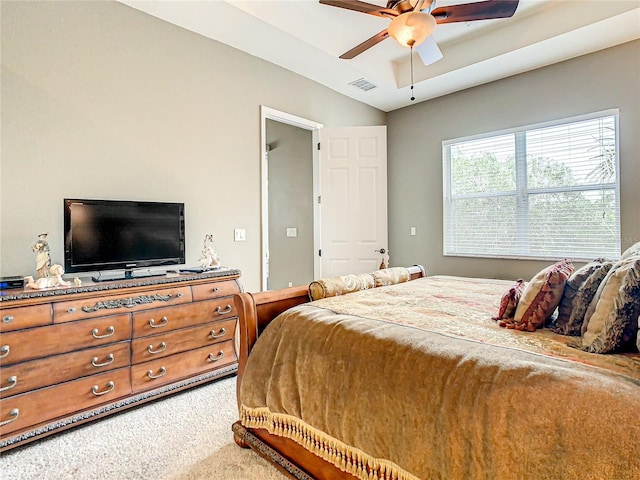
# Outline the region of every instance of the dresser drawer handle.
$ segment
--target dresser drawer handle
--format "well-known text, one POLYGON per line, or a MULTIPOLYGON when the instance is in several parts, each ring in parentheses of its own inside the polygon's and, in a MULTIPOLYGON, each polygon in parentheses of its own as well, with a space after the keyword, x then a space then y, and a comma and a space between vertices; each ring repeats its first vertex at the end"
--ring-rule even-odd
POLYGON ((155 323, 155 319, 153 319, 153 318, 149 320, 149 326, 152 328, 158 328, 166 326, 168 323, 168 318, 164 315, 160 320, 161 323, 155 323))
POLYGON ((177 295, 178 298, 182 298, 184 295, 184 293, 182 292, 178 292, 177 295))
POLYGON ((2 359, 6 358, 9 354, 10 350, 10 346, 9 345, 5 345, 0 348, 0 359, 2 359))
POLYGON ((225 306, 223 310, 221 306, 216 307, 216 313, 220 314, 221 315, 226 314, 232 311, 232 306, 228 304, 225 306))
POLYGON ((3 392, 8 390, 16 386, 17 384, 17 376, 12 376, 7 379, 7 381, 8 385, 0 388, 0 392, 3 392))
POLYGON ((114 355, 110 353, 107 357, 106 361, 102 363, 98 363, 98 357, 93 357, 91 362, 94 367, 101 367, 106 366, 114 362, 114 355))
POLYGON ((154 375, 152 370, 148 370, 147 373, 148 378, 152 379, 156 379, 164 376, 167 372, 165 367, 163 365, 158 371, 158 373, 154 375))
POLYGON ((9 414, 11 418, 7 420, 0 422, 0 427, 4 426, 17 420, 19 416, 19 409, 17 408, 13 408, 9 413, 9 414))
POLYGON ((115 388, 115 384, 113 381, 109 381, 106 385, 107 389, 103 391, 99 391, 100 386, 96 385, 95 384, 92 388, 92 393, 97 396, 105 395, 106 394, 110 392, 115 388))
POLYGON ((2 320, 4 324, 5 323, 8 323, 14 320, 14 317, 11 315, 5 315, 2 320))
POLYGON ((99 339, 106 338, 111 336, 115 333, 115 329, 113 326, 109 326, 106 330, 107 333, 106 333, 102 335, 98 335, 99 329, 95 328, 91 331, 92 335, 94 338, 99 339))
POLYGON ((209 362, 216 362, 223 358, 224 356, 224 351, 220 350, 215 357, 213 353, 210 353, 207 358, 209 362))
POLYGON ((218 292, 220 289, 219 287, 214 287, 213 290, 214 293, 218 292))
POLYGON ((67 311, 69 313, 75 313, 77 309, 76 308, 76 307, 71 306, 73 307, 69 307, 67 311))
POLYGON ((219 334, 218 332, 217 335, 215 329, 210 332, 210 336, 215 339, 223 337, 226 335, 226 330, 224 327, 219 330, 219 334))
POLYGON ((154 346, 153 345, 149 345, 147 349, 148 353, 153 354, 155 354, 163 352, 166 348, 167 346, 165 342, 161 342, 158 347, 158 348, 154 350, 154 346))

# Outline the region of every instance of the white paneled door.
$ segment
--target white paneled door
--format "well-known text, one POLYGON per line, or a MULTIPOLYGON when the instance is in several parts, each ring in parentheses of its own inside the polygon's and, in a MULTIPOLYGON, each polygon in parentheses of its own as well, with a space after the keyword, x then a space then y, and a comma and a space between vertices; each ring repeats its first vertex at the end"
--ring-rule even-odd
POLYGON ((386 126, 326 128, 320 129, 320 200, 321 276, 326 278, 354 273, 370 272, 379 268, 382 256, 375 250, 388 249, 387 214, 387 159, 386 126))

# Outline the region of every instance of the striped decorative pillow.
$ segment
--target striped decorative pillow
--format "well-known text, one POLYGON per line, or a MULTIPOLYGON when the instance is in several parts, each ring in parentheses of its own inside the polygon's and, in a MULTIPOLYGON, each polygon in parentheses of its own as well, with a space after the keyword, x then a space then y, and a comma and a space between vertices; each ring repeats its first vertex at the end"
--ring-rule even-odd
MULTIPOLYGON (((501 298, 498 315, 492 318, 495 320, 512 320, 515 314, 515 311, 526 285, 523 279, 518 279, 515 285, 506 291, 501 298)), ((505 324, 500 326, 506 326, 505 324)))

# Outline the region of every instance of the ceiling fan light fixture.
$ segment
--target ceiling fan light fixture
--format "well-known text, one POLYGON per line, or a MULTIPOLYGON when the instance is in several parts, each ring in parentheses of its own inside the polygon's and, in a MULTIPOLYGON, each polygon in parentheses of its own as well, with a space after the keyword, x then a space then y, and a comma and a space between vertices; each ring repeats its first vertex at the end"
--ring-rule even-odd
POLYGON ((402 46, 407 47, 416 47, 426 39, 435 29, 437 23, 434 17, 427 13, 414 11, 404 13, 395 17, 390 23, 388 27, 388 34, 392 37, 402 46))

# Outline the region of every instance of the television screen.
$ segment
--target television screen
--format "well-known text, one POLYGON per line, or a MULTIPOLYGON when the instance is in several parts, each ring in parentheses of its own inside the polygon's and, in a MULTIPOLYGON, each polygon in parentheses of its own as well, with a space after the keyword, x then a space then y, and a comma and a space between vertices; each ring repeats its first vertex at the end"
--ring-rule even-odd
POLYGON ((65 272, 80 272, 125 269, 125 278, 133 278, 132 269, 146 267, 184 264, 185 258, 184 203, 176 203, 76 199, 64 199, 65 272))

